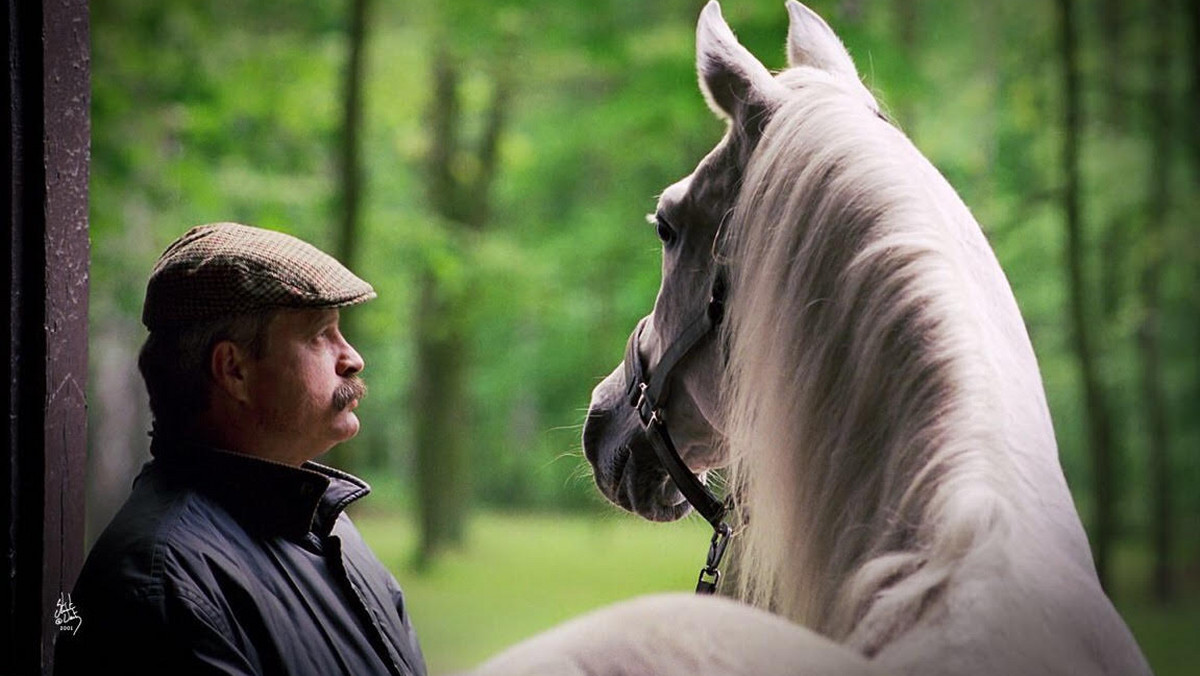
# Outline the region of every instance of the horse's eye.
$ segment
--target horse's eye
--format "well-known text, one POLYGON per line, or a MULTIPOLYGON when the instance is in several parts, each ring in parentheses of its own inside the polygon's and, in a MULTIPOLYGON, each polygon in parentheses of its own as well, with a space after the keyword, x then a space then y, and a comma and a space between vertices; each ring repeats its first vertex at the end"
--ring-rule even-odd
POLYGON ((676 234, 674 230, 664 217, 660 214, 656 214, 655 221, 657 234, 660 240, 665 244, 669 244, 674 241, 676 234))

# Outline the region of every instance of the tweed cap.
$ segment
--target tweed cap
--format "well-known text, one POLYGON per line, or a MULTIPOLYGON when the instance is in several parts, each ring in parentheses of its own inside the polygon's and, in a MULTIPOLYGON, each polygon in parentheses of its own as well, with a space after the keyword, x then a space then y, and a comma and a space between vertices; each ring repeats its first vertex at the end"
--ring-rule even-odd
POLYGON ((273 308, 295 308, 344 307, 364 302, 376 296, 372 286, 356 276, 332 257, 300 239, 282 233, 234 223, 215 223, 192 228, 168 247, 160 257, 149 277, 141 322, 152 330, 178 326, 273 308))

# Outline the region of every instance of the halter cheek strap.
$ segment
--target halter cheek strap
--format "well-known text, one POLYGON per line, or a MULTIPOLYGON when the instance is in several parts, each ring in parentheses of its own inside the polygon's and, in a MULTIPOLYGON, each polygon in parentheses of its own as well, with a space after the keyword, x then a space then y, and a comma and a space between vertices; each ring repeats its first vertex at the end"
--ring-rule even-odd
POLYGON ((715 527, 725 516, 725 507, 686 465, 679 454, 666 428, 663 409, 658 404, 668 380, 659 376, 670 371, 663 366, 672 366, 704 337, 711 330, 711 326, 705 331, 694 330, 708 323, 696 320, 666 354, 648 384, 644 379, 644 370, 637 346, 646 321, 644 317, 630 338, 627 348, 626 369, 629 386, 627 393, 629 404, 635 408, 658 458, 682 494, 705 519, 715 527), (675 358, 669 361, 673 352, 675 358), (688 349, 677 350, 680 346, 688 349))
POLYGON ((679 337, 666 351, 647 380, 647 370, 638 346, 648 317, 641 320, 627 343, 624 362, 627 387, 626 395, 628 403, 636 410, 656 455, 684 497, 713 526, 714 532, 705 567, 701 570, 696 593, 713 593, 720 578, 719 565, 729 541, 731 530, 724 520, 727 512, 727 505, 715 496, 687 466, 679 454, 666 428, 663 411, 658 402, 665 398, 673 369, 703 340, 718 327, 723 319, 726 290, 725 275, 721 269, 714 280, 708 305, 685 328, 679 337))
POLYGON ((662 356, 647 381, 646 368, 638 348, 640 337, 648 317, 641 319, 627 344, 624 363, 627 388, 626 394, 630 405, 636 406, 644 393, 653 401, 658 401, 665 397, 671 374, 680 361, 706 337, 718 327, 723 320, 727 285, 725 271, 720 269, 714 279, 709 302, 702 312, 692 319, 681 334, 662 356))

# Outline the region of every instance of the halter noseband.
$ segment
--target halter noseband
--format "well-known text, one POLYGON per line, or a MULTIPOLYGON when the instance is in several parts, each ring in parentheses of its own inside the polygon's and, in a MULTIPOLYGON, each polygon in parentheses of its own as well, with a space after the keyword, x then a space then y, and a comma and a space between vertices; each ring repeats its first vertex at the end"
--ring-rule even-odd
POLYGON ((700 572, 696 592, 703 594, 713 594, 720 578, 719 566, 732 532, 724 519, 728 510, 726 503, 718 499, 686 465, 680 456, 667 430, 663 410, 659 404, 666 396, 672 372, 683 359, 719 326, 723 319, 727 286, 725 269, 720 268, 715 276, 708 305, 690 321, 677 339, 664 353, 647 378, 647 369, 642 359, 638 346, 647 318, 640 321, 628 341, 624 358, 627 401, 636 411, 656 455, 684 497, 712 526, 714 531, 705 566, 700 572))

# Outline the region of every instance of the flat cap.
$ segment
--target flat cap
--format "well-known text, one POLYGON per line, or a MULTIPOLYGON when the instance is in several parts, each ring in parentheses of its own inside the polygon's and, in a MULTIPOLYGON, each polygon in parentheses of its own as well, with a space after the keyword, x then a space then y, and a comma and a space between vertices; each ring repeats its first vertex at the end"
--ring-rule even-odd
POLYGON ((151 330, 184 325, 273 308, 301 308, 342 307, 364 302, 377 296, 372 286, 352 273, 332 257, 298 238, 274 231, 233 223, 215 223, 192 228, 168 247, 160 257, 149 278, 141 321, 151 330))

